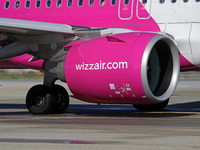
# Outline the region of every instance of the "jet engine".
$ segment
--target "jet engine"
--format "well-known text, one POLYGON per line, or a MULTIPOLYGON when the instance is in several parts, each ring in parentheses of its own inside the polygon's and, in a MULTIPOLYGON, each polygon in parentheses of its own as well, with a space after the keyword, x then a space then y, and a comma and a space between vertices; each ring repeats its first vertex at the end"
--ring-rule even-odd
POLYGON ((179 75, 180 66, 178 49, 171 38, 163 34, 151 33, 134 32, 132 33, 127 33, 105 36, 86 41, 71 47, 66 57, 65 66, 65 75, 66 81, 74 97, 86 101, 96 103, 128 104, 141 105, 149 105, 162 103, 168 100, 173 93, 176 87, 179 75))

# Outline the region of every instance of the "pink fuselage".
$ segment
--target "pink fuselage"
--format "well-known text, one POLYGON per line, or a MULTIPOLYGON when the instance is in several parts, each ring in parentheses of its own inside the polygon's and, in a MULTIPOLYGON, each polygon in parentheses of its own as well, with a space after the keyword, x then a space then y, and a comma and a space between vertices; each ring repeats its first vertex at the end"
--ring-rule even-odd
MULTIPOLYGON (((144 7, 140 2, 137 9, 137 1, 135 0, 133 3, 133 11, 131 9, 131 5, 132 1, 131 0, 127 6, 122 3, 119 8, 119 1, 117 1, 115 5, 111 5, 107 0, 104 5, 100 6, 100 1, 95 1, 93 6, 89 6, 88 0, 84 0, 82 6, 78 6, 78 0, 74 0, 72 6, 70 7, 67 6, 67 0, 62 0, 62 5, 59 7, 57 7, 57 1, 55 0, 51 2, 51 5, 48 9, 46 6, 46 0, 41 1, 41 4, 39 8, 36 8, 36 0, 31 0, 30 8, 25 8, 25 4, 26 0, 21 0, 19 8, 15 9, 15 4, 16 0, 10 0, 10 5, 8 9, 4 8, 6 0, 5 0, 0 3, 0 17, 5 18, 20 19, 25 20, 45 22, 64 24, 75 26, 91 27, 98 28, 121 28, 130 29, 134 31, 148 31, 159 32, 160 28, 152 17, 145 19, 140 19, 137 17, 135 12, 138 11, 144 16, 148 16, 148 12, 144 8, 144 7), (131 19, 122 19, 129 17, 131 19), (131 14, 131 10, 132 12, 132 17, 131 14)), ((185 64, 187 68, 194 66, 190 62, 186 63, 185 59, 181 57, 181 67, 184 68, 185 64)))
MULTIPOLYGON (((132 1, 131 0, 127 6, 123 4, 118 5, 120 1, 117 1, 115 5, 111 5, 107 0, 104 5, 100 6, 100 1, 95 1, 93 6, 89 6, 88 0, 84 0, 82 6, 78 6, 78 0, 74 0, 72 6, 70 7, 67 6, 67 0, 62 0, 62 5, 59 7, 57 7, 57 1, 55 0, 51 2, 51 5, 48 9, 46 6, 46 0, 41 1, 41 4, 39 8, 36 8, 36 0, 31 0, 30 7, 25 9, 25 4, 26 0, 21 0, 19 8, 15 9, 15 4, 16 0, 10 0, 10 5, 8 9, 4 8, 6 0, 3 0, 0 4, 0 17, 5 18, 20 19, 25 20, 45 22, 64 24, 75 26, 91 27, 98 28, 121 28, 130 29, 134 31, 148 31, 159 32, 160 28, 152 17, 148 17, 147 19, 139 19, 136 15, 136 11, 140 11, 140 14, 144 16, 148 16, 148 12, 144 8, 144 7, 140 2, 137 9, 137 1, 135 0, 133 3, 133 8, 131 11, 131 5, 132 1), (132 10, 132 16, 130 15, 132 10), (130 18, 128 19, 122 19, 124 18, 130 18)), ((183 69, 186 64, 187 69, 194 66, 190 62, 186 63, 185 59, 181 57, 181 66, 183 69)))
MULTIPOLYGON (((46 1, 44 0, 41 1, 41 6, 38 8, 35 7, 36 0, 31 0, 31 4, 29 8, 25 8, 25 4, 26 0, 21 0, 20 6, 18 9, 14 8, 15 2, 17 0, 10 0, 10 7, 7 9, 4 8, 4 2, 1 2, 0 7, 0 17, 5 18, 9 18, 27 20, 46 22, 65 24, 76 26, 90 27, 101 28, 124 28, 139 31, 155 31, 159 32, 160 31, 158 26, 154 20, 151 17, 147 19, 138 19, 134 12, 131 19, 125 20, 120 19, 118 14, 119 4, 118 0, 113 7, 107 0, 104 6, 100 6, 99 2, 96 0, 93 6, 88 6, 88 0, 84 0, 82 6, 78 6, 78 0, 74 0, 72 6, 70 7, 67 6, 67 0, 63 0, 61 7, 56 7, 56 0, 52 1, 51 7, 49 8, 46 7, 46 1)), ((127 6, 123 5, 127 10, 123 9, 125 16, 126 18, 126 12, 128 17, 131 10, 131 6, 127 6)), ((138 8, 141 9, 143 14, 148 14, 144 8, 141 3, 138 8)), ((134 1, 133 6, 137 6, 137 1, 134 1)), ((136 12, 136 7, 131 11, 136 12)), ((122 16, 123 18, 123 13, 122 16)))

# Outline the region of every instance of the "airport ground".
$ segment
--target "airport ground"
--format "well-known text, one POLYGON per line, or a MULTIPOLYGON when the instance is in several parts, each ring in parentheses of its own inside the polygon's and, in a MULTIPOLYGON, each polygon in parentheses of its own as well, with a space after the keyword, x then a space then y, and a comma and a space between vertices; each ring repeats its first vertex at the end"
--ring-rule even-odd
MULTIPOLYGON (((65 114, 57 115, 33 115, 28 112, 25 105, 25 97, 27 92, 30 87, 36 84, 41 84, 42 80, 26 80, 0 81, 0 85, 2 85, 2 89, 0 89, 0 150, 25 150, 29 149, 54 150, 64 149, 69 150, 123 150, 137 150, 141 149, 164 150, 190 150, 200 149, 200 79, 181 79, 175 92, 171 98, 169 104, 164 111, 154 111, 146 112, 138 111, 130 105, 99 105, 82 102, 75 99, 71 98, 69 110, 65 114)), ((58 82, 66 87, 67 88, 65 84, 58 82)))

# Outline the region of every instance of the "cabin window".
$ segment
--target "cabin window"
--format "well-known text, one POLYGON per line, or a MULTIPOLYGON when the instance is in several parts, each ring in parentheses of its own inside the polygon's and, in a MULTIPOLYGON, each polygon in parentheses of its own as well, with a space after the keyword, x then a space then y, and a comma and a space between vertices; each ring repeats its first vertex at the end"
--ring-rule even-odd
POLYGON ((183 0, 185 3, 189 1, 190 0, 183 0))
POLYGON ((30 0, 27 0, 25 4, 25 8, 29 8, 30 6, 30 0))
POLYGON ((82 6, 83 4, 83 0, 79 0, 78 2, 78 6, 82 6))
POLYGON ((116 0, 111 0, 111 5, 115 5, 116 4, 116 0))
POLYGON ((129 0, 124 0, 124 5, 128 5, 129 4, 129 0))
POLYGON ((4 6, 6 10, 7 9, 8 9, 10 5, 10 1, 6 1, 4 6))
POLYGON ((47 0, 46 2, 46 6, 48 9, 51 5, 51 0, 47 0))
POLYGON ((165 0, 160 0, 160 2, 161 4, 165 2, 165 0))
POLYGON ((105 0, 100 0, 100 4, 102 7, 105 3, 105 0))
POLYGON ((142 0, 142 4, 146 4, 147 2, 147 0, 142 0))
POLYGON ((37 0, 36 3, 36 8, 39 8, 41 4, 41 0, 37 0))
POLYGON ((172 3, 175 3, 176 1, 177 0, 172 0, 172 3))
POLYGON ((61 7, 62 4, 62 0, 57 0, 57 7, 61 7))
POLYGON ((72 0, 68 0, 67 5, 69 7, 73 6, 72 5, 73 0, 72 2, 72 0))
POLYGON ((15 2, 15 7, 16 9, 20 7, 20 1, 18 0, 15 2))
POLYGON ((94 0, 89 0, 89 6, 93 6, 94 4, 94 0))

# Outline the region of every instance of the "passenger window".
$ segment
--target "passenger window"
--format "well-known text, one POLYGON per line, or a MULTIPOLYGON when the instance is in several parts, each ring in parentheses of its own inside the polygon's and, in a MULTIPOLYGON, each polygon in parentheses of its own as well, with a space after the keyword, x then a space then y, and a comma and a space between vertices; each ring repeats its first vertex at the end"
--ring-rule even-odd
POLYGON ((69 7, 73 6, 72 5, 73 0, 72 2, 72 0, 68 0, 67 5, 69 7))
POLYGON ((15 2, 15 8, 19 8, 20 6, 20 1, 18 0, 15 2))
POLYGON ((89 0, 89 6, 93 6, 94 4, 94 0, 89 0))
POLYGON ((79 0, 78 2, 78 6, 82 6, 83 4, 83 0, 79 0))
POLYGON ((116 0, 111 0, 111 5, 115 5, 116 4, 116 0))
POLYGON ((142 0, 142 4, 146 4, 147 2, 147 0, 142 0))
POLYGON ((165 0, 160 0, 160 2, 161 4, 165 2, 165 0))
POLYGON ((190 0, 183 0, 185 3, 189 1, 190 0))
POLYGON ((177 0, 172 0, 172 3, 175 3, 176 1, 177 0))
POLYGON ((102 7, 105 3, 105 0, 100 0, 100 4, 102 7))
POLYGON ((127 5, 129 4, 129 0, 124 0, 124 4, 127 5))
POLYGON ((29 8, 30 6, 30 0, 27 0, 25 4, 25 8, 29 8))
POLYGON ((62 4, 62 0, 57 0, 57 7, 61 7, 62 4))
POLYGON ((36 8, 39 8, 41 4, 41 0, 37 0, 36 3, 36 8))
POLYGON ((51 0, 47 0, 46 2, 46 6, 48 9, 51 5, 51 0))
POLYGON ((10 1, 6 1, 4 6, 6 10, 7 9, 8 9, 10 5, 10 1))

